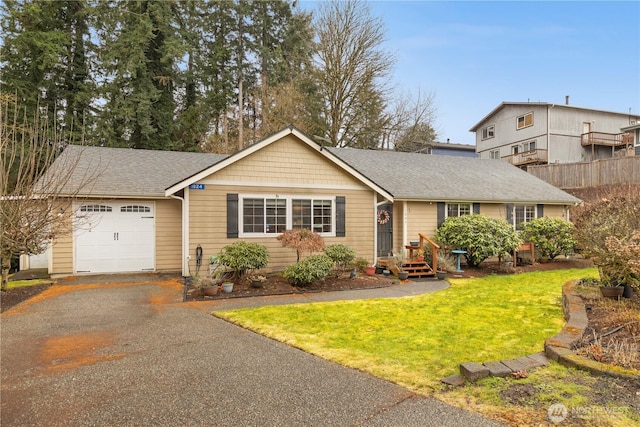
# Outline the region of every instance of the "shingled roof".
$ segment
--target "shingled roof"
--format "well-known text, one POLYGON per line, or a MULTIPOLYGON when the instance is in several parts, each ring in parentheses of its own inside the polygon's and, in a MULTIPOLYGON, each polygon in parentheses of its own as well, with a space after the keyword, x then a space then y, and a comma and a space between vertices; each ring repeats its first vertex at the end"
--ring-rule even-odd
POLYGON ((166 188, 199 172, 228 157, 227 155, 199 153, 98 147, 69 145, 56 160, 49 173, 55 173, 56 168, 74 167, 73 173, 62 189, 61 194, 76 194, 80 186, 79 196, 106 197, 164 197, 166 188))
MULTIPOLYGON (((323 147, 331 154, 397 200, 451 201, 480 202, 572 204, 581 202, 577 198, 503 161, 451 156, 345 148, 323 147)), ((60 194, 99 197, 165 197, 168 190, 171 186, 179 187, 190 178, 219 164, 223 167, 226 159, 230 161, 241 154, 232 156, 215 154, 80 146, 71 145, 66 148, 50 169, 55 170, 73 167, 73 173, 60 194), (76 189, 80 186, 84 186, 78 194, 76 189)))
POLYGON ((396 200, 413 200, 483 202, 569 204, 579 203, 580 200, 526 172, 503 161, 452 156, 345 148, 327 148, 330 152, 392 194, 396 200))

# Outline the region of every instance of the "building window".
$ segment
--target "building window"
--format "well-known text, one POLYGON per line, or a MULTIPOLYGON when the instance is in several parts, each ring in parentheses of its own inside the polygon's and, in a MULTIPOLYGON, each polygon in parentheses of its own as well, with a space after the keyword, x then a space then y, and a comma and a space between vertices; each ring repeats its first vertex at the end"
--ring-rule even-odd
POLYGON ((519 205, 514 207, 513 217, 514 219, 514 225, 516 230, 520 230, 523 229, 524 224, 536 218, 536 205, 519 205))
POLYGON ((500 159, 500 151, 498 150, 491 150, 489 154, 490 154, 490 159, 500 159))
POLYGON ((523 145, 523 152, 528 152, 537 150, 536 149, 536 141, 528 141, 530 142, 525 142, 523 145))
POLYGON ((450 203, 452 204, 447 204, 447 217, 457 217, 471 214, 472 210, 471 209, 471 204, 467 203, 458 204, 454 204, 450 203))
POLYGON ((517 128, 518 130, 523 128, 528 127, 533 125, 533 112, 531 112, 517 118, 517 128))
POLYGON ((484 140, 492 138, 495 136, 495 129, 493 125, 492 125, 482 129, 482 140, 484 140))
POLYGON ((251 235, 255 236, 279 234, 289 229, 301 228, 310 229, 315 232, 326 235, 334 232, 334 199, 307 199, 279 196, 275 198, 249 197, 242 197, 241 218, 242 224, 241 229, 244 235, 251 235))
POLYGON ((516 145, 512 147, 512 154, 516 155, 517 154, 520 152, 520 147, 516 145))
POLYGON ((80 209, 81 212, 112 212, 112 208, 111 206, 101 205, 82 205, 80 209))

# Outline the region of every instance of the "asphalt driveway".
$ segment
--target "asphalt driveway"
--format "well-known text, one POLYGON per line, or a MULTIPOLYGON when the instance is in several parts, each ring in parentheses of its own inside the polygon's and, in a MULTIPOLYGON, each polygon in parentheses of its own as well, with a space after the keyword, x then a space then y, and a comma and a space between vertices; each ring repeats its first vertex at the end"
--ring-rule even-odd
POLYGON ((182 303, 180 281, 147 275, 120 283, 64 283, 53 286, 42 295, 1 315, 1 380, 0 425, 7 426, 302 426, 493 426, 498 424, 436 400, 419 396, 403 388, 361 372, 332 363, 248 331, 211 316, 207 305, 182 303))

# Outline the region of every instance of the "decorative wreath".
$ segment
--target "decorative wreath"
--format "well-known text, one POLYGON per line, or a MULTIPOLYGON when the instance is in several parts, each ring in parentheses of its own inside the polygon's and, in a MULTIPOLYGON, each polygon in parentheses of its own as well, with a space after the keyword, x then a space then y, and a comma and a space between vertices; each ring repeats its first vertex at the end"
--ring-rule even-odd
POLYGON ((377 213, 377 222, 382 225, 388 223, 390 219, 390 215, 388 211, 384 210, 379 210, 377 213))

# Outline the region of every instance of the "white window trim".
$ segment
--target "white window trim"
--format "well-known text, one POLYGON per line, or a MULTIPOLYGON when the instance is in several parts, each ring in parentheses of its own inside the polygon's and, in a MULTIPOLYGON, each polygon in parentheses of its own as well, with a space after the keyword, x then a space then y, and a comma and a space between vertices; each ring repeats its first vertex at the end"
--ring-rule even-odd
MULTIPOLYGON (((512 207, 512 225, 514 228, 514 230, 518 230, 518 225, 516 217, 516 209, 519 207, 532 207, 533 209, 533 218, 531 219, 536 219, 538 214, 538 212, 537 205, 525 204, 517 204, 512 207)), ((525 219, 524 223, 528 222, 525 219)))
POLYGON ((491 139, 495 137, 495 125, 490 125, 481 129, 481 140, 486 140, 491 139), (485 130, 486 132, 486 138, 485 135, 485 130), (490 132, 491 130, 491 135, 489 134, 490 132))
POLYGON ((526 113, 517 117, 516 120, 516 129, 519 130, 529 127, 533 126, 534 124, 534 120, 533 111, 526 113), (526 117, 528 116, 531 115, 531 124, 527 125, 526 124, 526 117), (521 128, 519 125, 519 121, 522 117, 523 119, 523 125, 521 128))
POLYGON ((317 233, 323 237, 335 237, 336 233, 336 200, 335 196, 314 196, 291 195, 269 194, 239 194, 238 201, 238 232, 239 238, 274 238, 279 236, 283 233, 252 233, 244 232, 244 199, 282 199, 286 200, 286 230, 291 230, 293 226, 292 209, 292 200, 329 200, 331 203, 331 232, 323 232, 317 233))
POLYGON ((489 158, 492 159, 500 159, 500 150, 498 149, 494 150, 490 150, 489 153, 489 158))
POLYGON ((454 203, 446 203, 445 206, 445 218, 449 218, 449 205, 458 205, 458 217, 461 216, 460 213, 460 205, 469 205, 469 215, 471 215, 474 213, 473 210, 473 203, 469 202, 458 202, 454 203))
POLYGON ((535 140, 529 140, 531 141, 524 142, 522 147, 523 151, 521 152, 525 153, 532 152, 537 150, 537 141, 535 140), (530 148, 533 143, 534 147, 533 149, 530 148))

